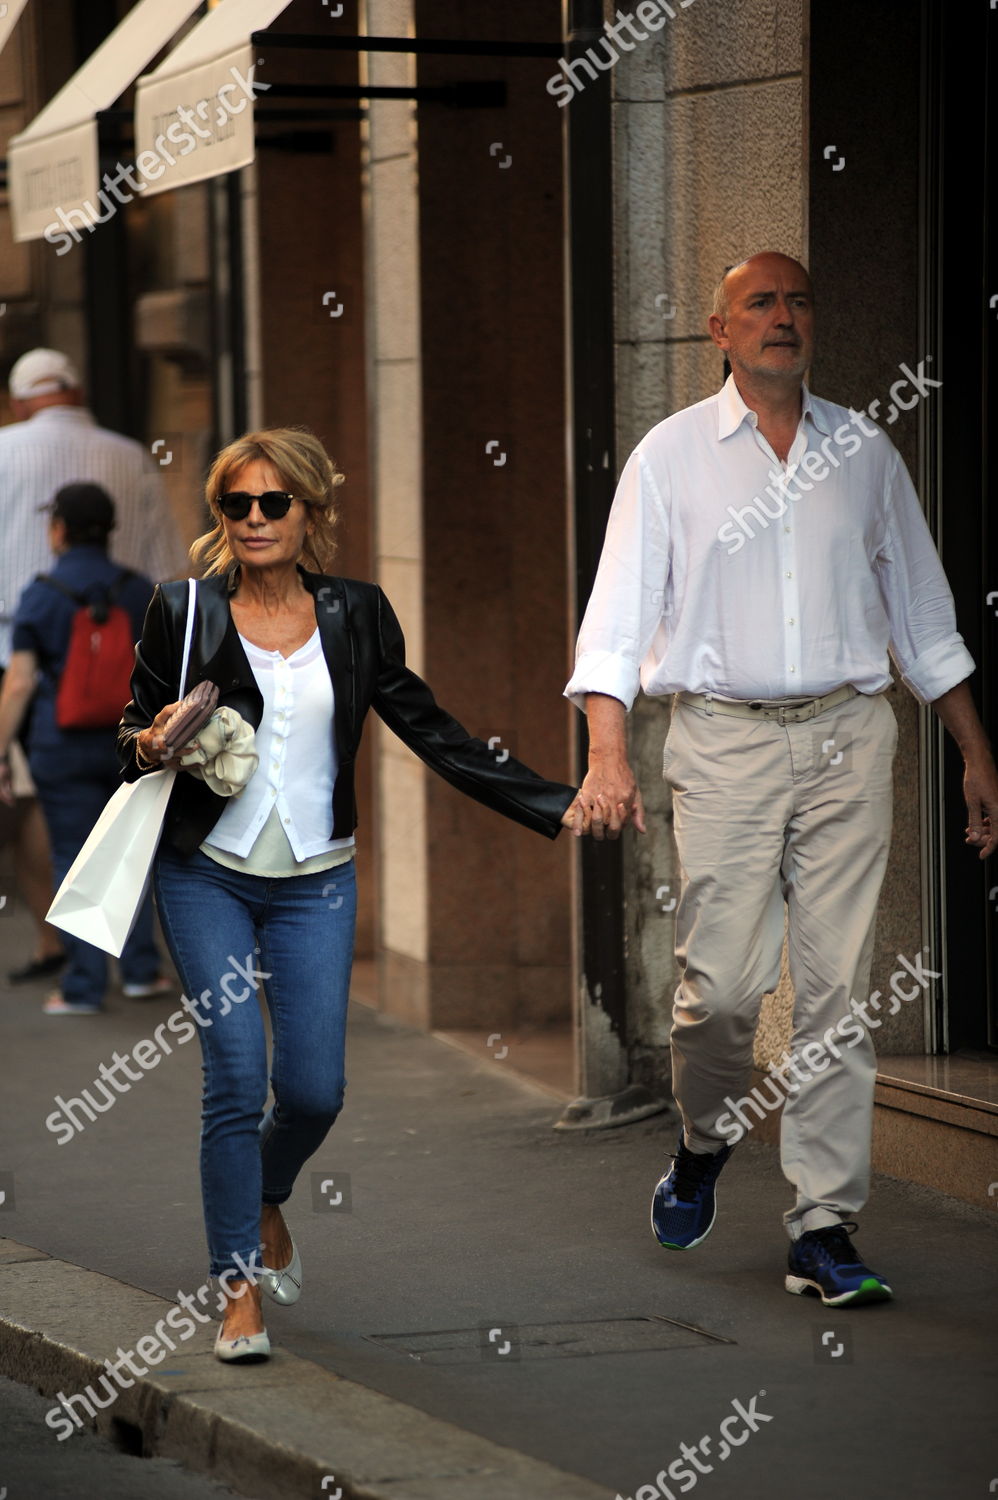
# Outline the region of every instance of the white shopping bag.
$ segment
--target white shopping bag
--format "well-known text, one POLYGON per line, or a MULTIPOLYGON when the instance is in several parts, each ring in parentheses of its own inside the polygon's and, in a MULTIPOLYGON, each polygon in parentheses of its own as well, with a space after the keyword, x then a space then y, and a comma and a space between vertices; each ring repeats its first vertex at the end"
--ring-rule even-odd
POLYGON ((147 890, 152 862, 158 844, 169 798, 177 773, 174 769, 148 773, 133 783, 122 785, 112 796, 66 876, 46 917, 51 924, 119 958, 130 933, 147 890))
MULTIPOLYGON (((172 770, 152 771, 119 788, 110 799, 62 883, 46 916, 49 923, 119 958, 146 893, 152 863, 159 841, 169 797, 178 772, 172 770)), ((184 697, 196 608, 196 582, 191 578, 178 700, 184 697)))

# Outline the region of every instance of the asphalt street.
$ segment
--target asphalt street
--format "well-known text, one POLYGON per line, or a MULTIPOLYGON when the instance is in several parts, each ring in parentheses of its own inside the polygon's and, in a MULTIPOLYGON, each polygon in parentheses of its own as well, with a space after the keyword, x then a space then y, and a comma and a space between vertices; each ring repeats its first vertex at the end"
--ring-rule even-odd
MULTIPOLYGON (((789 1198, 774 1149, 749 1139, 739 1147, 720 1180, 718 1224, 705 1244, 687 1255, 662 1251, 647 1226, 649 1197, 677 1134, 669 1116, 590 1135, 555 1132, 559 1103, 494 1061, 480 1061, 354 1004, 350 1021, 347 1098, 343 1116, 300 1181, 287 1215, 304 1261, 304 1295, 293 1308, 267 1308, 275 1348, 632 1500, 700 1488, 704 1496, 765 1500, 785 1484, 812 1500, 879 1500, 888 1494, 928 1500, 980 1500, 997 1474, 994 1343, 998 1217, 983 1188, 981 1209, 891 1179, 878 1177, 857 1240, 865 1256, 895 1286, 895 1302, 842 1312, 783 1291, 787 1241, 780 1220, 789 1198)), ((196 1041, 179 1045, 69 1139, 45 1125, 57 1105, 92 1087, 100 1066, 152 1036, 178 1006, 176 998, 140 1003, 112 994, 105 1016, 52 1020, 39 1012, 44 987, 22 987, 0 999, 0 1046, 6 1059, 0 1160, 0 1230, 21 1244, 171 1300, 206 1280, 197 1169, 200 1070, 196 1041)), ((55 1495, 62 1457, 49 1438, 55 1495)), ((119 1341, 112 1317, 106 1333, 108 1355, 119 1341)), ((15 1421, 31 1428, 31 1409, 21 1404, 15 1421)))

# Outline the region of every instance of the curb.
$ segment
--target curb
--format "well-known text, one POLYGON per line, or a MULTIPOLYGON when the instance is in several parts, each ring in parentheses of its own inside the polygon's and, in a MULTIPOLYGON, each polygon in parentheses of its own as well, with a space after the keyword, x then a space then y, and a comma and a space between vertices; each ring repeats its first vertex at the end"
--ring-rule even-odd
MULTIPOLYGON (((608 1500, 609 1490, 431 1416, 276 1347, 274 1357, 262 1364, 232 1368, 213 1358, 206 1328, 200 1334, 123 1390, 87 1424, 130 1453, 174 1459, 256 1500, 519 1500, 608 1500)), ((0 1315, 0 1373, 54 1398, 83 1391, 105 1373, 104 1363, 120 1346, 132 1350, 176 1304, 109 1277, 52 1257, 31 1247, 0 1238, 0 1267, 3 1273, 0 1315)))

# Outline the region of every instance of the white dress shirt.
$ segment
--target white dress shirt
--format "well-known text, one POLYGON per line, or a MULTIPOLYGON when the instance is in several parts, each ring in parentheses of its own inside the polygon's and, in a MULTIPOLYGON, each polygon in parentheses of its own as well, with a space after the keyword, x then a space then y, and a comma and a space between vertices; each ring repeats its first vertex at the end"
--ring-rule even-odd
POLYGON ((920 701, 930 702, 970 675, 975 665, 957 629, 952 595, 906 468, 889 438, 864 415, 817 398, 803 386, 802 419, 785 465, 779 461, 731 377, 717 394, 664 420, 650 431, 629 457, 616 490, 598 572, 579 635, 574 672, 564 694, 583 709, 587 693, 607 694, 631 707, 640 685, 651 696, 684 690, 742 699, 819 696, 847 683, 869 695, 889 686, 889 650, 905 682, 920 701))
POLYGON ((353 837, 330 839, 332 793, 338 766, 333 729, 334 695, 317 627, 309 641, 286 659, 277 651, 267 651, 239 636, 263 699, 263 716, 256 732, 257 770, 238 796, 231 798, 205 841, 208 846, 245 858, 276 808, 297 863, 353 846, 353 837))
POLYGON ((49 504, 60 487, 73 481, 93 481, 105 487, 116 505, 116 526, 110 537, 110 552, 116 562, 151 576, 154 582, 188 573, 189 563, 177 532, 161 475, 146 450, 136 441, 99 427, 86 407, 59 405, 43 408, 27 420, 0 428, 0 521, 4 535, 0 556, 0 666, 9 660, 11 623, 21 593, 39 572, 49 572, 53 562, 48 536, 48 515, 40 508, 49 504))

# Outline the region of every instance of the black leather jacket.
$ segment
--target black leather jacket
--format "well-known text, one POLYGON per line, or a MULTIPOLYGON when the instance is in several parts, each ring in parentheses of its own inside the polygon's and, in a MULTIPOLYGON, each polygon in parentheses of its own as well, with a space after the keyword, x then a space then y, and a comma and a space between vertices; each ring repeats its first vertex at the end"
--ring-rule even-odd
MULTIPOLYGON (((458 790, 511 819, 553 839, 561 829, 561 816, 574 798, 575 788, 545 780, 510 756, 503 760, 437 705, 428 685, 405 665, 404 635, 388 599, 376 584, 300 571, 303 584, 313 595, 323 651, 334 689, 334 732, 339 765, 332 798, 330 838, 349 837, 357 823, 353 772, 366 713, 370 707, 422 760, 458 790)), ((131 683, 132 701, 126 706, 117 741, 126 781, 134 781, 143 773, 136 761, 134 740, 164 706, 177 700, 188 597, 186 581, 158 585, 146 616, 131 683)), ((262 700, 231 615, 228 599, 236 584, 236 573, 200 580, 187 690, 206 679, 218 684, 220 706, 230 706, 256 728, 262 719, 262 700)), ((226 801, 198 779, 182 772, 177 778, 167 810, 163 836, 182 854, 198 849, 223 811, 226 801)))

